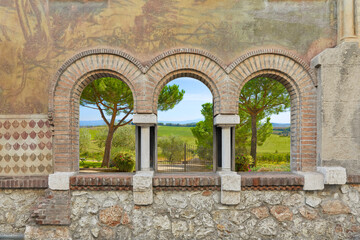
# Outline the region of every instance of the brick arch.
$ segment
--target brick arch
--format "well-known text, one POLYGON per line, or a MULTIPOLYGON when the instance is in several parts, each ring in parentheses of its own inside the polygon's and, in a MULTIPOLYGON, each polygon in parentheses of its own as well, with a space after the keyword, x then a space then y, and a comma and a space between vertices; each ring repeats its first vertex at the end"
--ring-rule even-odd
POLYGON ((91 54, 76 58, 71 64, 69 61, 64 64, 57 73, 51 86, 49 100, 49 113, 52 115, 54 127, 53 140, 54 150, 53 154, 54 158, 54 171, 65 172, 78 171, 79 149, 79 102, 82 90, 93 80, 104 77, 111 77, 116 78, 126 83, 132 91, 134 99, 134 108, 136 108, 137 102, 137 95, 136 90, 140 84, 142 73, 138 66, 131 61, 119 55, 104 53, 100 54, 91 54))
POLYGON ((179 77, 191 77, 201 81, 209 88, 213 95, 214 103, 214 114, 217 114, 221 112, 221 97, 223 89, 226 88, 227 75, 223 67, 219 63, 204 55, 186 52, 177 54, 169 55, 159 60, 150 67, 146 73, 149 81, 147 87, 149 90, 148 95, 152 105, 152 112, 157 113, 157 102, 159 93, 166 84, 172 80, 179 77))
MULTIPOLYGON (((272 78, 282 83, 289 92, 291 100, 291 165, 292 171, 314 171, 316 167, 316 90, 315 81, 312 73, 308 71, 307 66, 301 63, 297 60, 283 54, 269 53, 255 54, 242 59, 239 63, 231 69, 230 74, 232 87, 237 90, 235 92, 237 98, 240 94, 241 90, 245 83, 257 77, 263 76, 272 78)), ((236 100, 232 106, 237 106, 236 100)))

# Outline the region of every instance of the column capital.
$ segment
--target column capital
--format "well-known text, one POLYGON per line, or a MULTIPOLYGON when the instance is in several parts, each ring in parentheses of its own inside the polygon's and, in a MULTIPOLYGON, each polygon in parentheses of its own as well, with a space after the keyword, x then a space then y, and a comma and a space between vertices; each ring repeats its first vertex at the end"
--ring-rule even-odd
POLYGON ((237 115, 226 115, 218 114, 214 119, 214 125, 216 125, 222 127, 231 127, 236 125, 240 123, 240 117, 237 115))
POLYGON ((139 126, 149 126, 156 125, 157 123, 157 115, 153 114, 134 114, 133 117, 133 123, 139 126))

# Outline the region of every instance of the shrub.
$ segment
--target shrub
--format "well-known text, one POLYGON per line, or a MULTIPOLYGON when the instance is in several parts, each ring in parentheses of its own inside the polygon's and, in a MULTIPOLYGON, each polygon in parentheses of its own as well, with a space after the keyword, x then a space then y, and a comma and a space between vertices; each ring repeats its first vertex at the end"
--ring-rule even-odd
POLYGON ((237 155, 235 159, 235 165, 236 171, 242 171, 244 172, 251 171, 250 166, 253 162, 253 157, 252 159, 251 155, 237 155))
POLYGON ((184 146, 185 142, 179 138, 174 136, 169 136, 171 137, 165 137, 159 138, 158 145, 161 149, 162 150, 162 154, 168 161, 173 162, 181 161, 183 159, 184 155, 184 146))
POLYGON ((119 153, 115 155, 115 156, 112 160, 112 164, 121 172, 133 172, 135 167, 135 161, 131 155, 127 153, 119 153))
POLYGON ((259 153, 257 156, 257 162, 270 163, 284 163, 282 162, 290 163, 290 153, 259 153))

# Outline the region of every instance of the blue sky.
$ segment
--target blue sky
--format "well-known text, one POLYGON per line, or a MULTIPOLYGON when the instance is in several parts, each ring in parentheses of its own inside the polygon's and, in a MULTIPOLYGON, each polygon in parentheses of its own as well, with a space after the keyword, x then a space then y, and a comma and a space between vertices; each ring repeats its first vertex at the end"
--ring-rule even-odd
MULTIPOLYGON (((164 112, 158 111, 158 122, 171 121, 179 121, 196 120, 203 119, 203 116, 201 114, 201 105, 207 102, 212 102, 212 95, 208 87, 201 82, 195 79, 191 78, 178 78, 168 83, 169 85, 178 84, 180 89, 184 89, 185 91, 184 97, 182 101, 172 109, 164 112)), ((91 109, 80 106, 80 121, 85 121, 102 120, 98 110, 91 109)), ((285 112, 278 115, 271 116, 271 122, 276 123, 290 123, 290 112, 285 112)))

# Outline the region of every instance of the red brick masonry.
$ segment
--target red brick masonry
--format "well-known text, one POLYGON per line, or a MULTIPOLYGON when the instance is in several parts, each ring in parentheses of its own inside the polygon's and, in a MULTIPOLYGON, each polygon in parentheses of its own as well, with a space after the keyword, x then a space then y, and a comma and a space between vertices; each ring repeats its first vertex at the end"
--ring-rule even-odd
POLYGON ((0 189, 44 189, 48 188, 48 176, 25 176, 21 177, 0 177, 0 189))

